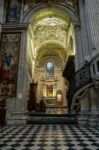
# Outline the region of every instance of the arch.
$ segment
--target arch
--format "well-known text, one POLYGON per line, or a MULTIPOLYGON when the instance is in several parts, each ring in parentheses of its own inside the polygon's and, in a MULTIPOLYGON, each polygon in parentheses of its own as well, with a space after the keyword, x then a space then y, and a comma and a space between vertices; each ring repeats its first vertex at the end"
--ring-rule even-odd
MULTIPOLYGON (((51 42, 47 41, 49 42, 44 42, 44 44, 43 44, 38 48, 37 49, 37 57, 39 55, 39 60, 41 58, 46 51, 46 49, 43 49, 43 47, 46 43, 47 47, 49 44, 54 44, 55 45, 56 43, 56 47, 59 46, 60 50, 61 50, 59 54, 59 52, 60 51, 55 51, 53 52, 57 54, 57 58, 60 54, 60 57, 62 61, 63 67, 64 65, 64 60, 62 56, 63 53, 65 55, 66 52, 65 49, 61 43, 57 42, 54 43, 54 40, 53 42, 49 41, 51 42), (41 54, 40 55, 39 51, 41 52, 42 48, 43 50, 41 54), (47 44, 48 44, 48 45, 47 46, 47 44), (38 54, 38 53, 39 53, 39 54, 38 54)), ((37 58, 38 60, 38 57, 37 58)))
MULTIPOLYGON (((65 15, 66 17, 69 21, 69 25, 71 22, 74 26, 79 24, 79 18, 75 12, 72 10, 74 9, 72 9, 67 6, 66 6, 59 4, 51 4, 50 6, 47 4, 39 4, 39 5, 31 7, 27 12, 26 11, 23 17, 20 21, 20 23, 27 23, 27 24, 31 23, 33 18, 35 18, 35 16, 45 9, 50 8, 55 9, 53 10, 57 10, 57 12, 59 12, 57 15, 58 18, 58 15, 61 11, 65 19, 65 15)), ((60 59, 61 57, 63 67, 64 67, 64 63, 65 63, 61 55, 60 59)), ((41 43, 40 47, 37 48, 39 49, 46 43, 41 44, 43 43, 41 43)), ((57 44, 63 48, 63 47, 61 43, 57 43, 57 44)), ((55 43, 57 42, 55 41, 54 41, 55 43)), ((61 17, 60 15, 59 17, 61 17)), ((49 42, 48 40, 47 42, 49 42)))
POLYGON ((63 46, 61 42, 55 40, 51 41, 49 40, 47 41, 46 41, 42 43, 37 47, 37 51, 43 47, 44 45, 53 44, 58 46, 65 51, 65 46, 63 46))
POLYGON ((37 12, 47 8, 52 8, 58 10, 59 10, 69 17, 71 21, 75 24, 75 23, 79 24, 79 18, 77 14, 70 8, 67 6, 65 6, 61 4, 49 4, 51 5, 47 4, 40 4, 35 7, 33 7, 30 9, 25 13, 20 21, 22 23, 29 23, 34 14, 37 12))

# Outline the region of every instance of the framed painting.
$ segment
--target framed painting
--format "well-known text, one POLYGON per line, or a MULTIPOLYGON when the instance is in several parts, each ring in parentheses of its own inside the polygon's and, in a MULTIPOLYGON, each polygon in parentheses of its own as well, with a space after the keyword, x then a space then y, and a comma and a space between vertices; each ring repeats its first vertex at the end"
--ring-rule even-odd
POLYGON ((17 81, 18 67, 19 58, 20 42, 20 38, 21 34, 19 33, 3 33, 1 37, 1 41, 0 56, 0 96, 9 97, 14 97, 16 94, 17 81))

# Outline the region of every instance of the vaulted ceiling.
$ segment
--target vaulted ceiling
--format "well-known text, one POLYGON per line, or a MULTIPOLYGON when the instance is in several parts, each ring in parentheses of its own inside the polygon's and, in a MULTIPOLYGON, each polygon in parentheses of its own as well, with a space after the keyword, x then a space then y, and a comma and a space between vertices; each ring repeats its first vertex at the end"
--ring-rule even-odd
POLYGON ((37 61, 37 63, 38 61, 39 63, 42 58, 44 59, 45 58, 49 58, 47 57, 54 59, 58 58, 61 59, 61 62, 64 63, 66 58, 67 54, 65 50, 66 49, 63 49, 60 45, 56 44, 55 46, 55 43, 51 43, 47 44, 43 46, 41 46, 43 47, 38 50, 37 61))
POLYGON ((67 55, 66 46, 68 30, 70 26, 71 21, 70 20, 66 14, 65 14, 61 11, 55 9, 49 8, 41 11, 34 15, 31 21, 31 30, 33 39, 32 39, 34 47, 35 50, 37 54, 36 56, 36 60, 38 61, 43 58, 49 56, 60 57, 63 62, 65 60, 67 55))
POLYGON ((35 41, 34 39, 34 45, 36 49, 37 47, 37 49, 42 45, 45 43, 58 43, 64 47, 65 49, 66 47, 66 34, 68 26, 68 24, 66 22, 59 18, 53 17, 48 17, 46 18, 45 18, 39 21, 38 22, 34 27, 33 29, 34 37, 35 41))
POLYGON ((44 43, 50 43, 48 42, 52 43, 51 42, 57 43, 64 47, 65 49, 66 47, 66 41, 67 31, 70 24, 70 20, 68 16, 66 14, 59 10, 51 8, 46 8, 48 9, 44 9, 39 12, 35 14, 31 20, 31 27, 33 32, 34 42, 34 48, 37 49, 38 49, 44 45, 44 43))

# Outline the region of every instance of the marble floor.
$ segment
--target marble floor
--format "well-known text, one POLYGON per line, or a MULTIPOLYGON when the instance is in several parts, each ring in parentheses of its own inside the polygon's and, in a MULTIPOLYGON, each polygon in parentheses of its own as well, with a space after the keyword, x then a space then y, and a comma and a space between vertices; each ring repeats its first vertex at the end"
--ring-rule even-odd
POLYGON ((64 108, 55 108, 51 107, 53 108, 46 108, 46 114, 67 114, 67 108, 62 107, 64 108))
POLYGON ((0 127, 0 150, 99 150, 99 128, 95 127, 91 127, 87 126, 83 127, 84 126, 68 125, 28 125, 24 126, 8 126, 0 127))

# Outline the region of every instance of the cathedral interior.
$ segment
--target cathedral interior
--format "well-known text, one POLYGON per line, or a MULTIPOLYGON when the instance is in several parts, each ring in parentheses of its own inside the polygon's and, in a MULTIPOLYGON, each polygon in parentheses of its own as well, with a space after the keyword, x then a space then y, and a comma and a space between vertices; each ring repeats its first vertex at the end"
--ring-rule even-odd
POLYGON ((0 150, 67 150, 71 149, 76 150, 99 150, 99 80, 99 0, 24 0, 0 0, 0 150))
POLYGON ((67 61, 69 56, 74 56, 75 51, 74 38, 74 31, 73 26, 69 18, 65 14, 61 12, 56 10, 57 9, 48 8, 36 13, 31 20, 31 22, 28 29, 28 33, 27 50, 27 61, 29 68, 29 74, 34 83, 37 83, 37 91, 36 96, 38 104, 42 98, 47 107, 54 107, 54 108, 58 107, 62 107, 61 111, 63 108, 67 109, 66 89, 68 88, 68 80, 66 80, 63 76, 63 72, 67 61))

